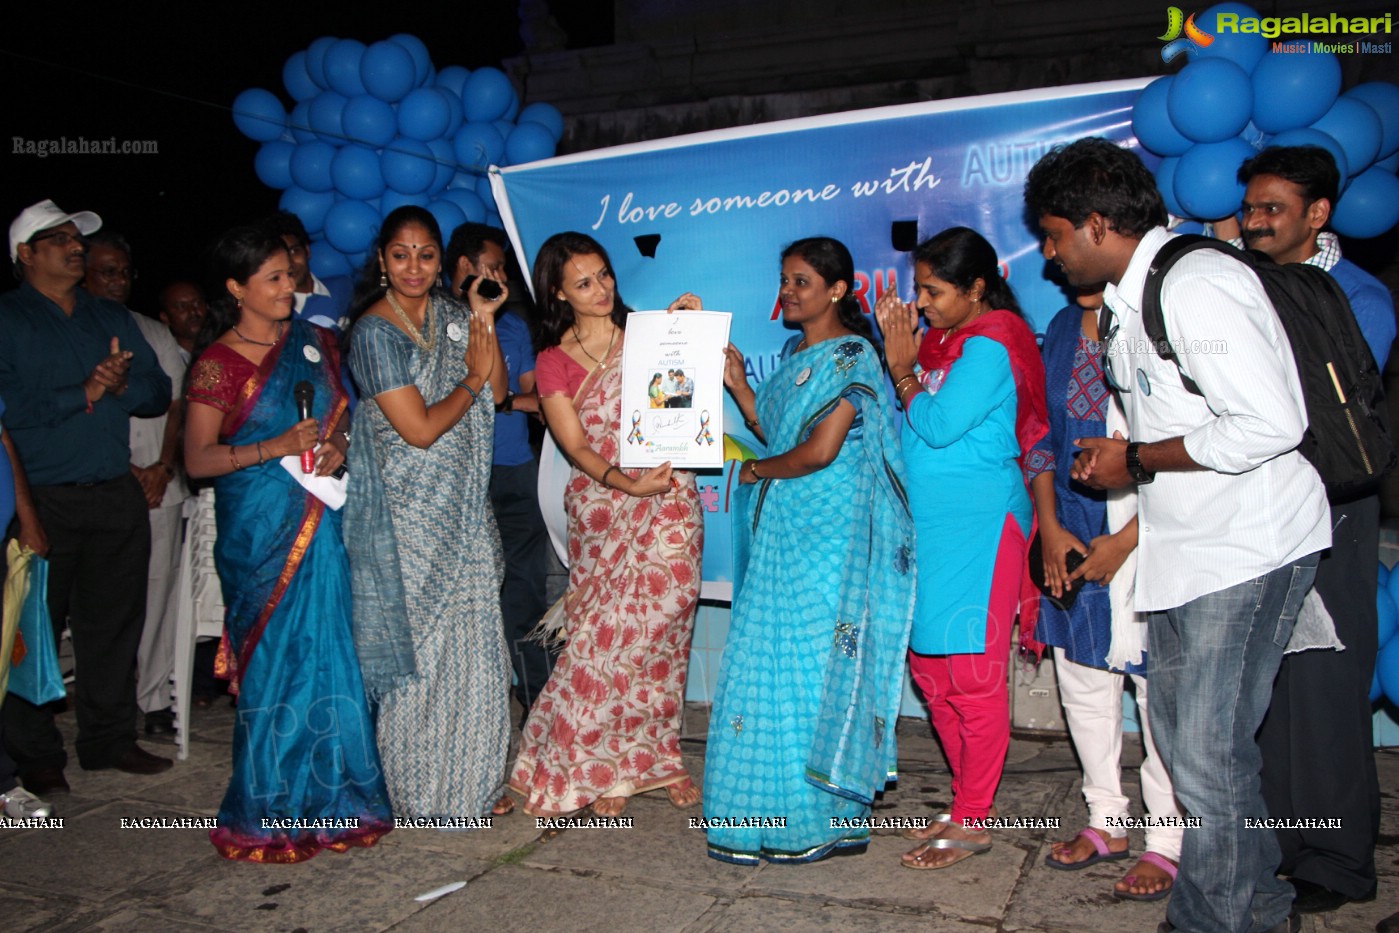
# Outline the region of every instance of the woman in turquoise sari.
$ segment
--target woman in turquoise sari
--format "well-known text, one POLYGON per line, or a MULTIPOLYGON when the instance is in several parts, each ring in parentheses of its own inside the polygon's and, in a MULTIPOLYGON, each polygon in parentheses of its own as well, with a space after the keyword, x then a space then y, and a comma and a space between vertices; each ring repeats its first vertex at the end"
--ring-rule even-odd
POLYGON ((214 553, 226 604, 226 665, 240 700, 234 737, 233 773, 210 839, 225 858, 264 862, 298 862, 322 850, 374 845, 393 825, 351 633, 348 562, 341 537, 340 513, 312 494, 282 464, 287 456, 300 476, 299 455, 316 447, 314 473, 324 479, 344 463, 346 397, 335 335, 291 318, 293 289, 286 247, 276 234, 259 226, 229 231, 214 249, 214 268, 225 291, 211 306, 202 337, 207 347, 190 371, 185 456, 192 477, 215 477, 218 539, 214 553), (299 420, 294 390, 303 381, 314 389, 310 418, 299 420))
POLYGON ((871 329, 851 291, 855 276, 849 251, 836 240, 820 237, 794 242, 783 254, 780 295, 784 323, 802 328, 783 349, 781 365, 754 392, 747 383, 743 355, 730 344, 725 379, 749 427, 771 454, 742 464, 735 513, 736 565, 733 613, 710 724, 706 763, 705 815, 710 857, 741 864, 812 861, 867 846, 872 799, 896 773, 895 726, 913 606, 913 531, 901 480, 902 462, 884 390, 883 372, 871 329))

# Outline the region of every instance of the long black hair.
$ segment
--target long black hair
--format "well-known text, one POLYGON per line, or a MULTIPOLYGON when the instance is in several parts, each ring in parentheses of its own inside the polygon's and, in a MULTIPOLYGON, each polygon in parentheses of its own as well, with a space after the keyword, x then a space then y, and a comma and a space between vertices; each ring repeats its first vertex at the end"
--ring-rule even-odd
POLYGON ((984 296, 988 309, 1002 309, 1010 311, 1023 319, 1024 315, 1011 287, 1002 277, 996 251, 986 239, 977 232, 967 227, 951 227, 918 244, 914 252, 914 263, 927 265, 936 277, 954 286, 962 293, 970 292, 978 278, 984 282, 984 296))
POLYGON ((197 338, 193 353, 195 359, 223 334, 239 322, 241 313, 237 300, 226 286, 229 278, 244 286, 269 259, 278 254, 289 255, 286 245, 277 232, 266 222, 232 228, 225 232, 207 252, 208 279, 206 293, 212 297, 208 304, 208 310, 197 338))
MULTIPOLYGON (((584 255, 598 255, 610 273, 614 270, 605 248, 592 237, 578 232, 569 231, 553 235, 542 245, 536 257, 533 270, 533 284, 536 302, 539 309, 539 349, 543 350, 560 344, 564 335, 574 326, 576 319, 572 305, 557 296, 566 278, 565 268, 572 257, 584 255)), ((627 316, 631 311, 623 301, 613 272, 614 304, 610 318, 619 329, 625 329, 627 316)))
MULTIPOLYGON (((380 258, 388 246, 403 228, 410 225, 419 225, 426 229, 437 248, 440 263, 444 256, 443 240, 439 224, 433 214, 425 208, 414 205, 404 205, 394 210, 384 218, 372 248, 361 269, 350 311, 352 325, 367 310, 383 298, 387 291, 386 287, 380 284, 383 273, 380 263, 380 258)), ((440 288, 435 282, 431 293, 436 293, 440 288)))
POLYGON ((855 292, 855 275, 853 259, 847 247, 840 241, 825 235, 800 239, 788 245, 781 254, 782 261, 794 255, 806 262, 823 280, 829 288, 842 280, 847 285, 846 293, 837 304, 838 319, 843 326, 869 341, 878 350, 881 346, 874 336, 873 327, 863 312, 855 292))

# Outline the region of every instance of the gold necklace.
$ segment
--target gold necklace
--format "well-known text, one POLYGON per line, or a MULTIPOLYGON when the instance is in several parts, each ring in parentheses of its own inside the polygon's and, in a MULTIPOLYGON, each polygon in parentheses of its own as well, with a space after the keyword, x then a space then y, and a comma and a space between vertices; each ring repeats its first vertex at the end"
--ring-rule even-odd
MULTIPOLYGON (((575 323, 573 327, 573 333, 580 348, 595 364, 601 365, 602 360, 592 355, 587 349, 575 323)), ((614 343, 617 332, 615 326, 610 337, 608 347, 604 354, 604 359, 609 355, 614 343)))
POLYGON ((386 298, 391 308, 405 328, 411 339, 422 349, 426 351, 431 351, 435 348, 436 336, 434 325, 433 308, 430 297, 428 301, 424 321, 424 330, 428 335, 426 339, 413 323, 394 295, 393 291, 389 288, 386 292, 386 298))

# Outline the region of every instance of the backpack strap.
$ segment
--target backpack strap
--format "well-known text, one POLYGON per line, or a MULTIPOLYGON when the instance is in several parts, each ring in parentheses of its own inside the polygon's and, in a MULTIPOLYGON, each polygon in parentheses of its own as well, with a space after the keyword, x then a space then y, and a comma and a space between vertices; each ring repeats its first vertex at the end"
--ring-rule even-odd
MULTIPOLYGON (((1160 248, 1152 260, 1144 283, 1141 312, 1146 333, 1157 355, 1164 360, 1175 364, 1179 370, 1180 365, 1166 330, 1161 302, 1161 291, 1166 275, 1183 256, 1200 249, 1211 249, 1228 254, 1246 265, 1250 265, 1245 253, 1227 242, 1197 234, 1184 234, 1173 238, 1160 248)), ((1183 387, 1192 394, 1202 395, 1198 385, 1182 371, 1180 375, 1183 387)))

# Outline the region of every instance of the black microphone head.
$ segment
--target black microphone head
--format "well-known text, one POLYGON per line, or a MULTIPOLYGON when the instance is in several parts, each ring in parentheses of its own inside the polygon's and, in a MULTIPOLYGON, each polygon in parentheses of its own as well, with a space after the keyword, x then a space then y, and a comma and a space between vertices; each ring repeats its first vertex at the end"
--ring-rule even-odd
POLYGON ((315 393, 314 386, 308 381, 303 380, 297 383, 294 387, 294 398, 298 404, 303 404, 309 407, 313 401, 315 393))

